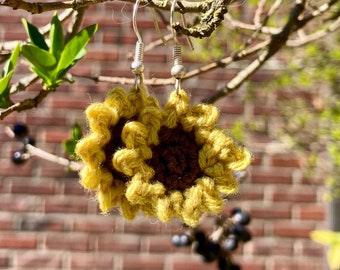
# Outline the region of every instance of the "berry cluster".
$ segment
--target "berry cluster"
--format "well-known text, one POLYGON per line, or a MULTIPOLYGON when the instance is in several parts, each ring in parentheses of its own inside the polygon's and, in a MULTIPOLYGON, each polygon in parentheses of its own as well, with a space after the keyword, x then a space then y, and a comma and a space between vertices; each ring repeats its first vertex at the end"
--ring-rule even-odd
POLYGON ((13 152, 12 155, 12 160, 14 164, 19 165, 23 164, 28 160, 30 156, 27 150, 27 146, 28 144, 33 145, 35 144, 35 140, 31 137, 29 135, 29 131, 28 127, 24 124, 20 123, 18 123, 14 125, 12 130, 14 134, 14 137, 20 142, 20 146, 19 150, 13 152))
POLYGON ((218 217, 215 221, 215 229, 208 237, 202 230, 196 229, 191 229, 182 234, 177 234, 172 237, 172 244, 178 247, 185 246, 192 246, 194 252, 202 256, 203 260, 208 263, 218 260, 218 264, 219 270, 236 270, 240 269, 240 266, 234 263, 231 258, 231 252, 237 249, 240 242, 246 243, 251 240, 251 234, 245 226, 250 223, 250 214, 238 208, 232 209, 230 217, 222 216, 218 217))

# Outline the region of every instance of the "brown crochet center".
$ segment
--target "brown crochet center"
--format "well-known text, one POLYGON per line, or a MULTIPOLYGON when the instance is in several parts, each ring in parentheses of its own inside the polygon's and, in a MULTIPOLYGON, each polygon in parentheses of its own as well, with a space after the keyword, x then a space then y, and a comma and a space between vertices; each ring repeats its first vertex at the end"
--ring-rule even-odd
POLYGON ((125 175, 115 169, 112 164, 112 158, 114 153, 119 149, 125 146, 121 138, 122 130, 127 121, 127 119, 122 118, 124 119, 120 119, 118 123, 114 126, 110 126, 111 136, 110 141, 104 146, 105 160, 101 165, 103 167, 109 171, 112 175, 114 179, 119 180, 125 182, 127 181, 125 175))
POLYGON ((185 132, 179 123, 176 127, 171 129, 166 127, 161 127, 159 134, 159 144, 151 147, 153 157, 148 161, 148 165, 152 167, 155 171, 154 180, 161 182, 168 190, 183 190, 194 185, 197 178, 201 177, 202 173, 198 162, 200 146, 196 145, 194 132, 185 132))

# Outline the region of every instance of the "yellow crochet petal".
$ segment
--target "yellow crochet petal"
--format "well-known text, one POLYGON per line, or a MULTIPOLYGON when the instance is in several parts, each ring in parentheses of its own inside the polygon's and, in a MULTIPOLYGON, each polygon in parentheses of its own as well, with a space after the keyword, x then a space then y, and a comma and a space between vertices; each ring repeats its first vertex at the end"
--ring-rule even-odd
POLYGON ((126 191, 126 198, 133 204, 146 204, 150 202, 150 198, 155 199, 156 199, 164 195, 166 190, 164 186, 160 183, 148 183, 142 180, 143 174, 142 176, 140 173, 135 175, 129 183, 128 183, 126 191))
POLYGON ((203 171, 210 167, 214 166, 218 162, 217 158, 215 154, 211 149, 211 145, 205 144, 201 149, 199 152, 199 163, 200 167, 203 171))
POLYGON ((171 191, 169 195, 167 195, 164 197, 159 199, 157 205, 157 214, 158 218, 164 222, 168 222, 169 221, 174 217, 182 218, 183 195, 181 192, 177 191, 171 191))
POLYGON ((95 167, 100 165, 105 159, 105 154, 103 150, 101 149, 102 145, 98 143, 98 138, 99 137, 94 134, 90 134, 90 135, 84 138, 79 141, 78 142, 75 149, 75 153, 86 163, 91 164, 95 167))
POLYGON ((79 172, 80 178, 80 182, 83 187, 90 190, 96 190, 98 187, 100 183, 100 179, 96 176, 97 171, 90 167, 86 166, 79 172))
POLYGON ((183 206, 182 217, 185 223, 188 225, 193 227, 197 225, 202 212, 203 211, 205 206, 203 204, 203 191, 200 187, 194 186, 185 191, 184 195, 185 199, 183 206))
POLYGON ((123 216, 128 220, 133 220, 138 212, 140 208, 140 206, 138 205, 133 205, 124 197, 121 202, 120 205, 121 211, 123 216))
POLYGON ((223 175, 225 176, 215 177, 214 179, 216 186, 217 190, 222 194, 228 195, 236 193, 238 190, 238 184, 237 182, 231 174, 230 172, 229 174, 223 175))
POLYGON ((97 198, 99 205, 100 208, 103 213, 107 213, 115 206, 121 202, 121 195, 123 191, 121 189, 115 188, 117 189, 110 189, 105 191, 99 190, 97 194, 97 198))
POLYGON ((174 128, 177 124, 178 123, 181 116, 185 115, 188 111, 189 107, 188 102, 188 97, 185 91, 183 90, 178 90, 180 91, 175 91, 171 93, 167 103, 165 107, 164 114, 164 120, 163 125, 169 128, 174 128))
POLYGON ((132 107, 128 98, 128 96, 125 90, 121 88, 117 87, 109 92, 104 102, 105 105, 110 108, 114 108, 118 112, 120 117, 131 118, 134 114, 135 113, 133 109, 129 109, 132 107))
POLYGON ((162 114, 158 107, 152 107, 150 106, 145 108, 140 112, 138 120, 139 121, 144 124, 148 131, 147 144, 150 145, 156 145, 159 143, 158 132, 161 126, 162 114))
POLYGON ((229 164, 229 168, 234 171, 243 170, 251 163, 252 157, 251 153, 245 148, 243 147, 238 147, 238 148, 235 152, 235 157, 234 161, 229 164))
POLYGON ((206 208, 206 211, 214 213, 221 211, 223 204, 223 202, 219 195, 219 194, 216 190, 214 179, 206 177, 205 177, 198 179, 196 182, 197 186, 200 186, 202 190, 203 194, 203 204, 206 208))
POLYGON ((138 169, 142 166, 143 162, 138 153, 135 149, 121 149, 116 152, 113 157, 113 165, 115 169, 123 173, 128 176, 133 176, 138 169))
POLYGON ((104 104, 102 103, 94 103, 89 106, 86 110, 86 115, 88 119, 89 123, 89 125, 92 131, 99 134, 104 134, 107 136, 106 134, 110 134, 110 129, 109 131, 110 126, 114 126, 119 120, 119 116, 116 110, 111 109, 104 104))
POLYGON ((193 128, 198 129, 203 128, 203 127, 208 129, 211 130, 214 126, 219 116, 219 112, 217 108, 215 106, 204 104, 199 104, 191 108, 190 114, 189 114, 181 119, 181 123, 185 130, 190 132, 193 128))
POLYGON ((126 123, 122 131, 122 139, 126 146, 126 147, 130 149, 135 148, 141 145, 145 145, 147 140, 148 135, 148 131, 145 126, 141 123, 136 121, 126 123))

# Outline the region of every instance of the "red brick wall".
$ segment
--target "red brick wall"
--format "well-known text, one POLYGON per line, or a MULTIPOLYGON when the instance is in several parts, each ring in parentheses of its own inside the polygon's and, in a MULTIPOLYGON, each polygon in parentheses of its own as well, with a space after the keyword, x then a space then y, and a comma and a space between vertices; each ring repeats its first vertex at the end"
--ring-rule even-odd
MULTIPOLYGON (((76 121, 86 128, 83 111, 90 102, 103 100, 106 91, 115 85, 108 83, 95 83, 90 80, 76 78, 76 83, 69 85, 65 84, 52 94, 36 109, 21 113, 14 113, 0 123, 0 269, 79 269, 152 270, 217 269, 216 265, 203 264, 200 257, 186 248, 174 248, 170 242, 172 234, 180 231, 180 226, 176 221, 166 224, 140 216, 133 222, 125 221, 116 210, 109 216, 100 215, 94 200, 79 185, 77 175, 49 162, 33 157, 25 165, 18 167, 11 164, 10 153, 18 148, 18 143, 10 139, 5 133, 5 127, 18 121, 27 123, 40 148, 57 155, 65 155, 60 142, 69 137, 69 128, 76 121)), ((299 159, 291 153, 279 151, 273 139, 264 134, 248 134, 246 143, 255 157, 249 172, 249 178, 241 184, 239 194, 233 197, 226 204, 224 212, 228 213, 233 206, 239 206, 251 212, 252 221, 249 227, 253 234, 253 240, 245 245, 241 245, 235 253, 235 259, 244 269, 255 270, 304 269, 315 270, 326 269, 324 248, 309 239, 309 232, 314 229, 326 227, 326 207, 322 200, 323 186, 312 180, 304 177, 299 167, 299 159)), ((75 74, 88 75, 122 76, 133 78, 129 68, 132 60, 126 56, 133 54, 136 38, 132 30, 131 19, 132 4, 112 2, 89 8, 84 24, 99 23, 99 30, 88 48, 89 54, 71 71, 75 74)), ((264 113, 272 113, 274 106, 269 102, 271 93, 261 93, 261 88, 256 91, 264 96, 257 102, 243 100, 247 89, 243 88, 236 93, 217 102, 222 113, 221 126, 228 127, 235 119, 260 119, 264 113)), ((22 16, 40 26, 48 22, 51 14, 33 15, 0 7, 0 40, 25 40, 26 36, 20 22, 22 16)), ((197 102, 223 84, 233 73, 224 68, 184 82, 184 87, 191 93, 193 102, 197 102)), ((169 77, 172 64, 171 46, 161 46, 145 53, 145 77, 169 77)), ((148 9, 139 9, 137 20, 139 29, 146 44, 158 38, 148 9)), ((163 101, 174 87, 149 87, 150 92, 163 101)), ((252 79, 257 82, 271 77, 270 73, 261 70, 252 79)), ((35 85, 26 93, 19 94, 15 100, 34 95, 40 85, 35 85)), ((15 79, 24 75, 28 68, 22 65, 18 70, 15 79)), ((191 71, 200 64, 184 61, 186 68, 191 71)), ((211 229, 211 218, 203 225, 206 230, 211 229)), ((268 124, 274 127, 275 119, 271 118, 268 124)), ((162 27, 164 34, 170 33, 162 27)))

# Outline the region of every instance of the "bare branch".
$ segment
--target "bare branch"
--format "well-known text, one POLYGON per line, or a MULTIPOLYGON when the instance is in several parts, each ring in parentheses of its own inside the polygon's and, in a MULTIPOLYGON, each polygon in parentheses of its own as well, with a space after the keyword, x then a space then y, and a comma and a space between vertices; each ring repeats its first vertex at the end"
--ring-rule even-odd
MULTIPOLYGON (((72 9, 76 10, 80 8, 84 8, 93 5, 108 2, 115 1, 113 0, 79 0, 67 1, 59 2, 61 1, 49 2, 30 2, 23 0, 0 0, 0 6, 6 6, 11 7, 14 9, 20 9, 25 10, 33 14, 46 12, 51 11, 68 9, 72 9)), ((205 12, 210 9, 210 7, 214 0, 209 0, 205 1, 197 2, 185 1, 181 1, 181 7, 176 9, 182 13, 195 12, 205 12)), ((165 10, 170 10, 171 6, 170 1, 154 0, 156 1, 142 0, 140 4, 143 5, 149 5, 152 7, 165 10)), ((123 0, 126 2, 135 3, 135 0, 123 0)))
POLYGON ((16 103, 9 107, 1 111, 0 112, 0 120, 4 119, 5 117, 15 111, 18 112, 30 109, 36 107, 43 101, 46 96, 52 92, 54 92, 52 90, 46 91, 48 90, 41 89, 36 97, 30 99, 26 99, 20 102, 16 103))
POLYGON ((287 22, 280 33, 272 35, 271 39, 266 49, 257 59, 252 62, 244 69, 237 74, 226 86, 219 90, 213 95, 203 100, 203 102, 208 103, 213 103, 219 99, 232 92, 239 88, 246 80, 248 78, 253 74, 269 59, 278 51, 284 46, 290 35, 297 27, 298 19, 301 14, 305 8, 305 0, 296 0, 296 5, 291 9, 290 15, 287 22))

